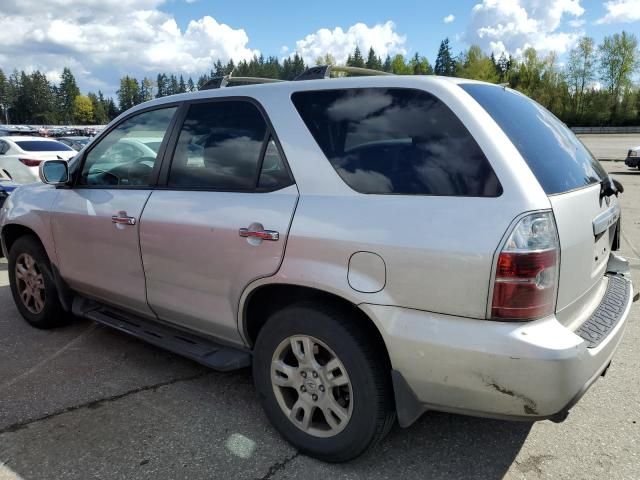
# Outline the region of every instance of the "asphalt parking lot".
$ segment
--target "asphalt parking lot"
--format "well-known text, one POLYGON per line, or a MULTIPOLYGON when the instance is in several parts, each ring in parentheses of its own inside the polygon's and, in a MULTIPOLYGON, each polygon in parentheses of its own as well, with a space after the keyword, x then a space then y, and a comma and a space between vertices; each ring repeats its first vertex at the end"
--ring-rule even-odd
MULTIPOLYGON (((387 439, 369 454, 349 464, 326 465, 299 454, 281 439, 264 417, 254 392, 249 370, 220 374, 85 320, 55 331, 36 331, 21 320, 10 296, 6 263, 0 263, 0 479, 211 479, 215 478, 282 479, 313 478, 350 479, 543 479, 640 479, 640 307, 635 306, 622 344, 606 377, 597 382, 561 425, 547 421, 534 424, 505 422, 429 412, 407 430, 395 427, 387 439)), ((606 162, 605 167, 625 185, 622 253, 631 260, 636 285, 640 285, 640 171, 627 169, 622 163, 606 162)))
POLYGON ((597 158, 609 160, 625 160, 629 149, 640 145, 640 134, 584 134, 578 135, 597 158))

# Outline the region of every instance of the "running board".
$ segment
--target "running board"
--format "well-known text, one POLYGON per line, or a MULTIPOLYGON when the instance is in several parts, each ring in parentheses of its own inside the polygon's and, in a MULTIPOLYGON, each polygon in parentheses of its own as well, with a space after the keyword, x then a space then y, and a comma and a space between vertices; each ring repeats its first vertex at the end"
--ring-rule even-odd
POLYGON ((86 318, 128 334, 157 346, 193 360, 210 368, 220 371, 230 371, 249 366, 251 362, 251 352, 219 344, 213 341, 182 330, 107 307, 80 297, 75 297, 73 304, 73 313, 77 316, 86 318))

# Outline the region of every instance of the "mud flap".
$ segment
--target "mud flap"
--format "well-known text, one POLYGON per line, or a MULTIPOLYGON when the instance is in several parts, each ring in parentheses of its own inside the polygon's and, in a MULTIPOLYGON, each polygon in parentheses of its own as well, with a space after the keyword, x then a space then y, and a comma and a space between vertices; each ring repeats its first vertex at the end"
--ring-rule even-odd
POLYGON ((427 409, 419 400, 409 385, 400 372, 393 370, 391 371, 395 399, 397 416, 399 425, 403 428, 410 427, 427 409))

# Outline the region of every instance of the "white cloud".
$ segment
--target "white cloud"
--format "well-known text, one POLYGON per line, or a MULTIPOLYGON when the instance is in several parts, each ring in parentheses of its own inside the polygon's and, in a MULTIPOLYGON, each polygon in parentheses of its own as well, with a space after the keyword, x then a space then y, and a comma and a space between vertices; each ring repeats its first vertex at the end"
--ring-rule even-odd
POLYGON ((570 20, 568 23, 569 26, 573 28, 579 28, 583 27, 586 23, 586 20, 584 19, 573 19, 575 20, 570 20))
POLYGON ((607 11, 606 15, 596 21, 597 24, 610 23, 630 23, 640 20, 640 0, 613 0, 605 2, 604 5, 607 11))
POLYGON ((446 24, 451 23, 455 20, 455 16, 453 14, 449 14, 443 18, 443 22, 446 24))
POLYGON ((38 69, 56 76, 64 66, 70 67, 83 89, 101 88, 111 95, 117 88, 118 78, 125 74, 154 76, 161 71, 194 76, 209 70, 215 61, 247 59, 260 52, 249 47, 249 39, 245 31, 219 22, 209 16, 190 21, 184 29, 180 28, 173 16, 158 9, 163 0, 50 0, 44 3, 37 0, 22 0, 9 3, 0 16, 0 63, 5 70, 24 69, 28 71, 38 69))
POLYGON ((473 7, 471 19, 466 32, 467 43, 477 44, 483 48, 498 53, 505 52, 518 55, 526 48, 530 46, 542 51, 555 51, 563 54, 576 43, 582 32, 573 31, 567 32, 559 30, 564 17, 569 16, 576 20, 583 15, 585 10, 580 4, 580 0, 485 0, 473 7))
POLYGON ((397 33, 393 22, 388 21, 383 24, 379 24, 369 27, 363 23, 358 23, 349 27, 345 32, 340 26, 331 30, 324 28, 317 31, 296 42, 295 51, 302 56, 306 63, 313 64, 318 57, 327 53, 331 53, 338 63, 344 63, 357 45, 365 57, 370 47, 373 47, 377 54, 384 58, 386 55, 407 54, 404 46, 406 42, 406 37, 397 33))

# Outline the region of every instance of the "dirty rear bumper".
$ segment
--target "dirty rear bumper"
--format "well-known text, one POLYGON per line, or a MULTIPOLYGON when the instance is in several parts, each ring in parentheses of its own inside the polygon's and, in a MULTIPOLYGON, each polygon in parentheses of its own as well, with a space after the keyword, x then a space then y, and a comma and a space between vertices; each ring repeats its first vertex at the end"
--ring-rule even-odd
POLYGON ((607 368, 622 337, 633 299, 632 288, 629 280, 625 279, 631 290, 614 325, 596 347, 589 348, 589 343, 559 322, 554 316, 526 323, 497 322, 456 317, 390 306, 361 305, 362 309, 377 323, 388 349, 391 360, 399 423, 407 427, 428 409, 493 418, 532 421, 546 419, 560 420, 607 368))

